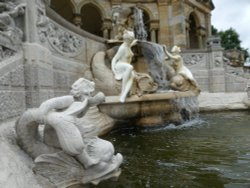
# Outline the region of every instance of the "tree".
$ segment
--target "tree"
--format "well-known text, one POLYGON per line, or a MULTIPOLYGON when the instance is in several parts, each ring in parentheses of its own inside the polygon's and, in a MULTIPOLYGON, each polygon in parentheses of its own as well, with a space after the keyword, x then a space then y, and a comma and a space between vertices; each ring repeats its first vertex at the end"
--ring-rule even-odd
POLYGON ((229 29, 224 31, 221 31, 218 33, 221 38, 221 43, 223 47, 227 50, 228 49, 236 49, 241 50, 241 45, 240 47, 241 42, 239 38, 239 36, 237 32, 232 28, 229 29))
POLYGON ((212 33, 212 35, 218 35, 218 29, 217 29, 212 25, 211 29, 212 33))
POLYGON ((231 28, 228 29, 224 31, 218 31, 213 25, 212 27, 212 34, 215 35, 220 36, 221 38, 221 43, 222 47, 226 50, 231 49, 236 49, 242 51, 244 53, 245 59, 248 57, 249 57, 248 49, 241 47, 241 40, 239 39, 239 35, 235 29, 231 28))

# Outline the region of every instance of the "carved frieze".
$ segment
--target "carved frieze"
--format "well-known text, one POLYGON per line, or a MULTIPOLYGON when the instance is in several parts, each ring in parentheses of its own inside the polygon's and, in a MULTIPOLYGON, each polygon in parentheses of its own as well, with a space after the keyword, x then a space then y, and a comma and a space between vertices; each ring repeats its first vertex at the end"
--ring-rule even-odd
POLYGON ((17 52, 15 51, 14 51, 3 46, 0 46, 0 61, 1 61, 8 58, 12 56, 17 52))
POLYGON ((37 24, 38 30, 38 34, 40 42, 43 43, 47 42, 54 50, 62 55, 65 55, 69 57, 73 57, 79 54, 80 54, 81 50, 83 46, 83 40, 78 37, 72 33, 61 27, 51 21, 45 16, 44 16, 42 12, 38 12, 38 20, 37 24))
POLYGON ((12 2, 8 1, 1 1, 0 4, 0 60, 6 59, 7 58, 15 54, 20 48, 22 40, 23 34, 22 30, 18 27, 16 25, 16 18, 24 14, 24 9, 25 5, 21 4, 17 5, 12 2))
POLYGON ((194 65, 199 64, 203 64, 204 61, 205 63, 205 54, 197 53, 195 54, 183 54, 184 63, 187 65, 191 66, 194 65))
POLYGON ((221 53, 215 53, 214 56, 214 63, 215 67, 219 67, 223 66, 223 57, 221 53))
POLYGON ((51 46, 59 52, 63 54, 66 54, 70 56, 74 56, 81 52, 80 51, 80 50, 83 44, 83 41, 70 33, 65 31, 62 29, 51 23, 50 23, 49 27, 48 40, 51 46))

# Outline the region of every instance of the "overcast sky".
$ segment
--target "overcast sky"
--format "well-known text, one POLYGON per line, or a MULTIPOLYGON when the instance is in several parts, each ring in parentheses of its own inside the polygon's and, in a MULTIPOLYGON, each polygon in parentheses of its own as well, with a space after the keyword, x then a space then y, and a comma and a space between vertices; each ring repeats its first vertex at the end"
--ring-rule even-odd
POLYGON ((219 30, 225 30, 230 28, 231 27, 235 29, 240 36, 241 43, 242 47, 247 48, 250 53, 250 0, 213 0, 214 6, 215 4, 215 8, 212 12, 212 25, 213 25, 219 30))

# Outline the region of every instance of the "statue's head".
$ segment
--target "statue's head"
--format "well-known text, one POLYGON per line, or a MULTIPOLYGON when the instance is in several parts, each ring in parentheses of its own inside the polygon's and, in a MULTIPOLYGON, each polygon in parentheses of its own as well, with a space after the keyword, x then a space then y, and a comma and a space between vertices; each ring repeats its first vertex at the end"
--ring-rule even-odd
POLYGON ((82 96, 90 96, 91 93, 95 91, 95 83, 84 78, 81 78, 76 81, 75 81, 71 87, 72 88, 70 92, 73 96, 78 98, 82 96))
POLYGON ((123 40, 126 41, 131 42, 135 39, 135 35, 133 31, 125 30, 124 29, 123 36, 123 40))
POLYGON ((171 51, 173 53, 180 53, 181 51, 180 47, 179 47, 175 45, 175 47, 174 45, 171 51))

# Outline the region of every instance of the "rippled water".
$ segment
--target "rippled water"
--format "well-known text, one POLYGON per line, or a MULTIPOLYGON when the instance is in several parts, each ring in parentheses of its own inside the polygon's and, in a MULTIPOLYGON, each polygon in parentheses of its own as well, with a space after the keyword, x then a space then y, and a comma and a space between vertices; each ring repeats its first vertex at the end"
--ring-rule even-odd
POLYGON ((98 187, 111 188, 166 188, 170 187, 191 188, 218 188, 222 187, 231 188, 250 188, 250 111, 246 112, 234 112, 205 114, 201 114, 199 119, 177 127, 171 125, 163 128, 147 129, 140 129, 129 126, 122 127, 111 132, 105 139, 109 140, 114 144, 116 151, 122 153, 124 157, 124 162, 122 166, 122 173, 117 182, 107 181, 100 183, 98 187))

